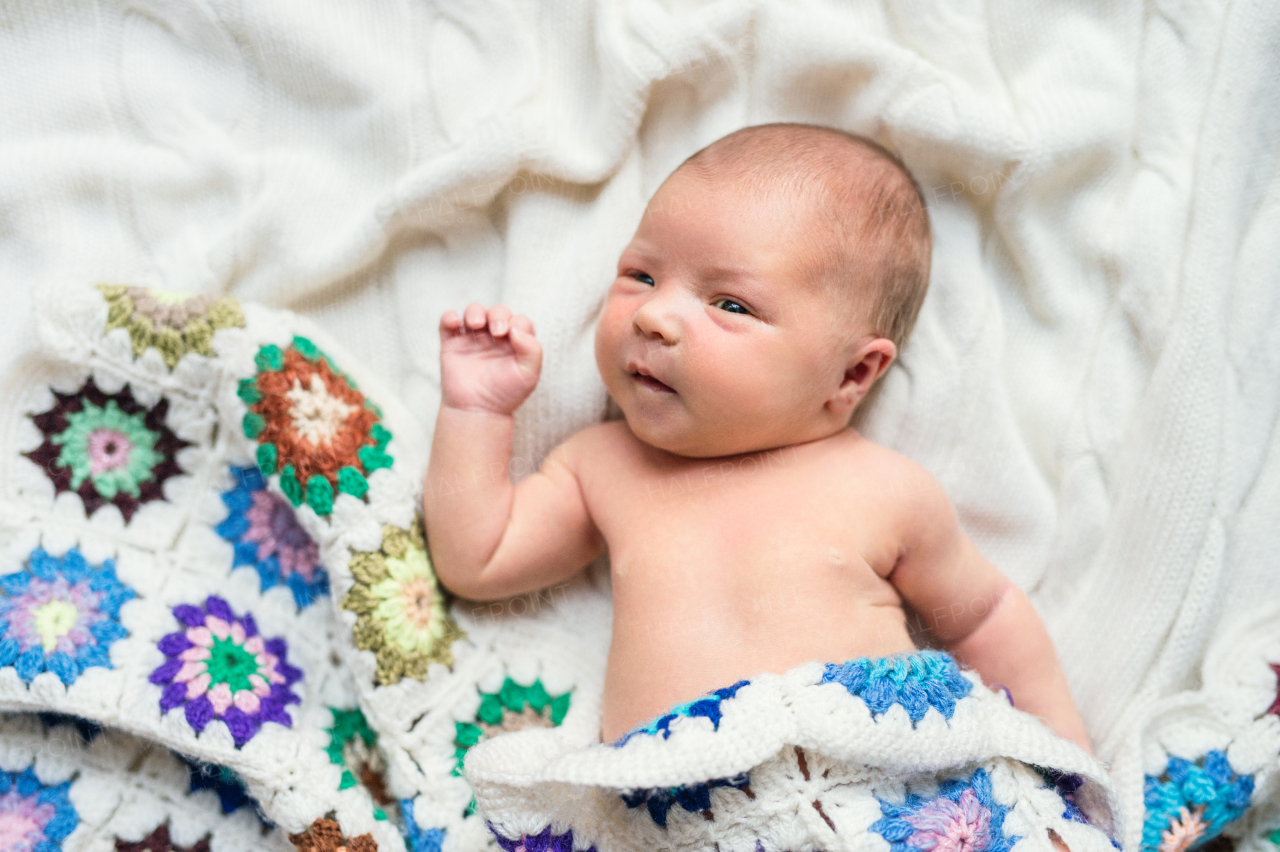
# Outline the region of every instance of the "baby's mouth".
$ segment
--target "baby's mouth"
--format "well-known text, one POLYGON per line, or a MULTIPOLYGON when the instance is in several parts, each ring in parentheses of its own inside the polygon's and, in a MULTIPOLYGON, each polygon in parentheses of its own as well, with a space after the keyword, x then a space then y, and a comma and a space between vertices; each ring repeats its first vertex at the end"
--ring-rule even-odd
POLYGON ((634 371, 629 375, 641 385, 657 393, 675 393, 674 389, 649 375, 646 375, 638 371, 634 371))

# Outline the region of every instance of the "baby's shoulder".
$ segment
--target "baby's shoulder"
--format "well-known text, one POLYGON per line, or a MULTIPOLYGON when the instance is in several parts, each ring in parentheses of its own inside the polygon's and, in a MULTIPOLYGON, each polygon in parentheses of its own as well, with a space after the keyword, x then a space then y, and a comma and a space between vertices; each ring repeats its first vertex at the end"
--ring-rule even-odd
POLYGON ((607 421, 585 427, 564 440, 553 452, 563 461, 576 471, 585 466, 597 465, 602 462, 613 461, 630 452, 635 439, 624 421, 607 421))
POLYGON ((951 504, 941 485, 929 470, 911 458, 853 432, 847 439, 841 455, 852 475, 856 476, 860 488, 874 492, 877 497, 909 511, 938 509, 951 504))

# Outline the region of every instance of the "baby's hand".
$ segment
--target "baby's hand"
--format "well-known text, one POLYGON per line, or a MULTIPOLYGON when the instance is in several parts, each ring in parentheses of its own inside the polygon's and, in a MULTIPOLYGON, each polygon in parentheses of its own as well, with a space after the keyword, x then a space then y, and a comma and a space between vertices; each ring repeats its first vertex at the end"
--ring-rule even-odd
POLYGON ((523 315, 513 316, 506 306, 496 305, 487 310, 480 303, 470 303, 460 317, 453 309, 445 312, 440 321, 441 355, 442 405, 455 409, 487 411, 508 416, 533 392, 539 378, 542 355, 531 321, 523 315))

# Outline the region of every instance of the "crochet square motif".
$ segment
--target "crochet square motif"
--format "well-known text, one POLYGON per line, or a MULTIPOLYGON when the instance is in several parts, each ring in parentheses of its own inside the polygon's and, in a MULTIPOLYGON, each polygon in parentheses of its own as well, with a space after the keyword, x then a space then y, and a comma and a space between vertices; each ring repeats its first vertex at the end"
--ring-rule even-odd
POLYGON ((42 671, 54 672, 65 685, 73 684, 84 670, 93 666, 111 668, 109 645, 129 634, 119 621, 120 606, 137 596, 134 590, 116 580, 113 560, 108 559, 99 567, 90 566, 77 549, 69 550, 60 560, 39 547, 28 556, 25 569, 0 578, 0 666, 13 666, 21 679, 29 683, 42 671))
POLYGON ((161 638, 157 648, 168 658, 150 676, 151 683, 164 687, 159 703, 162 714, 182 705, 187 721, 198 734, 214 719, 225 722, 238 749, 253 737, 266 721, 290 727, 292 723, 285 706, 301 700, 289 687, 302 678, 302 672, 287 663, 287 646, 283 638, 266 639, 260 635, 251 613, 237 617, 222 598, 209 596, 202 607, 181 604, 172 611, 184 629, 161 638))
POLYGON ((452 666, 452 643, 465 635, 449 614, 443 591, 437 581, 426 550, 424 538, 418 521, 408 531, 388 524, 384 526, 382 547, 377 552, 356 552, 351 559, 350 568, 355 581, 341 602, 341 608, 358 614, 352 638, 357 649, 374 651, 377 659, 376 680, 379 685, 391 685, 406 677, 425 681, 431 662, 452 666))
POLYGON ((70 781, 54 785, 40 784, 32 766, 19 773, 0 772, 0 848, 8 852, 60 852, 63 840, 79 825, 79 817, 68 796, 70 781))
POLYGON ((163 483, 170 477, 183 472, 176 460, 176 452, 190 444, 178 438, 166 425, 168 402, 163 399, 148 409, 136 401, 127 385, 118 393, 106 394, 91 380, 70 395, 54 391, 55 407, 31 417, 44 439, 40 446, 25 455, 40 467, 55 486, 55 493, 73 492, 81 496, 87 516, 108 503, 116 505, 127 523, 142 504, 163 498, 163 483))
POLYGON ((1003 823, 1007 809, 994 801, 989 777, 983 768, 978 768, 968 778, 948 779, 940 784, 936 795, 927 799, 910 793, 901 804, 879 800, 883 817, 868 827, 889 841, 892 852, 1007 852, 1019 838, 1015 836, 1005 837, 1003 823))
POLYGON ((234 545, 233 567, 252 566, 258 573, 263 592, 280 584, 288 586, 300 611, 329 592, 327 572, 320 566, 318 546, 301 526, 293 509, 288 502, 267 489, 265 481, 256 467, 233 467, 231 471, 236 483, 234 488, 222 494, 222 499, 228 510, 228 517, 216 527, 216 533, 234 545))
POLYGON ((280 488, 295 507, 305 502, 320 516, 331 515, 336 492, 363 498, 368 490, 367 476, 375 470, 392 467, 393 459, 385 450, 392 436, 380 423, 381 411, 358 391, 351 379, 335 367, 330 358, 307 338, 295 336, 291 344, 283 350, 272 344, 261 347, 255 357, 256 375, 239 382, 238 395, 249 408, 242 421, 245 436, 259 443, 255 458, 263 475, 279 474, 280 488))

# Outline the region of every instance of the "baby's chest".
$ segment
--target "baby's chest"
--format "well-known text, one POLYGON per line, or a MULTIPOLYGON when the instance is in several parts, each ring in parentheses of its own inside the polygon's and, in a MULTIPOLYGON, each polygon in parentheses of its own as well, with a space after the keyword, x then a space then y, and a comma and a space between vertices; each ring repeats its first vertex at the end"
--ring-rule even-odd
POLYGON ((771 459, 767 453, 730 462, 714 460, 658 470, 640 468, 621 472, 585 491, 589 509, 607 544, 616 583, 640 582, 655 588, 675 583, 687 593, 703 585, 710 592, 754 594, 787 583, 802 583, 810 589, 879 587, 896 557, 889 519, 857 489, 821 472, 787 467, 789 459, 781 452, 771 459))

